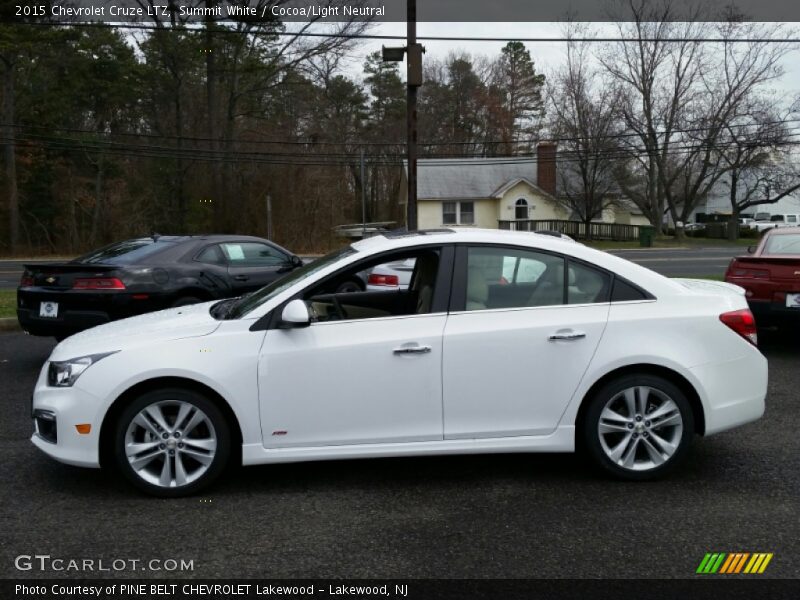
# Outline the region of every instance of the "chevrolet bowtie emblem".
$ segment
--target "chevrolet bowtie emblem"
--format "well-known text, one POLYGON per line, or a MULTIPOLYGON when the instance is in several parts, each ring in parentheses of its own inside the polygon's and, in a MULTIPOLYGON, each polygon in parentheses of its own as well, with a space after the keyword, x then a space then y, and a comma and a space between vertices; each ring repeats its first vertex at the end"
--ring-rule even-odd
POLYGON ((52 276, 51 276, 47 278, 46 279, 45 281, 50 284, 54 283, 56 280, 56 278, 52 276))

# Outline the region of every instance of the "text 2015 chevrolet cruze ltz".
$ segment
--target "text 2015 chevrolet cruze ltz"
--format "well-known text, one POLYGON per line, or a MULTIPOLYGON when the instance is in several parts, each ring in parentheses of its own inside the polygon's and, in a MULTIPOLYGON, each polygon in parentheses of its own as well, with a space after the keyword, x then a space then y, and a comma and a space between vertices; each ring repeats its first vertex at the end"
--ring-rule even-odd
POLYGON ((103 325, 71 337, 57 346, 41 371, 33 396, 34 444, 55 459, 78 466, 118 468, 136 487, 155 495, 174 496, 195 492, 212 482, 229 463, 254 464, 348 458, 494 452, 568 452, 578 448, 611 474, 630 479, 649 479, 665 473, 685 458, 694 434, 709 435, 758 419, 764 412, 768 364, 756 347, 756 327, 741 288, 720 282, 669 279, 617 257, 548 235, 471 230, 435 231, 371 238, 315 261, 246 297, 166 310, 103 325), (415 267, 407 290, 336 293, 340 282, 376 265, 412 259, 415 267))

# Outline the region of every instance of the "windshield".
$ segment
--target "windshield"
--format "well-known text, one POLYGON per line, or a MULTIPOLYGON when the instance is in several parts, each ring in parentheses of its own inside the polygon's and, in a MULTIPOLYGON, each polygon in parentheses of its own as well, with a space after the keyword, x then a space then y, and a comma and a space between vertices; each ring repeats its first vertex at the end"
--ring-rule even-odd
POLYGON ((763 254, 770 255, 800 255, 800 234, 781 234, 779 235, 773 235, 768 238, 763 254))
POLYGON ((227 313, 227 319, 238 319, 279 294, 301 280, 310 276, 343 258, 357 252, 349 246, 307 264, 300 268, 247 296, 243 297, 235 302, 227 313))
POLYGON ((135 263, 173 246, 174 242, 155 241, 151 238, 128 240, 110 245, 77 258, 72 262, 85 263, 96 263, 118 265, 135 263))

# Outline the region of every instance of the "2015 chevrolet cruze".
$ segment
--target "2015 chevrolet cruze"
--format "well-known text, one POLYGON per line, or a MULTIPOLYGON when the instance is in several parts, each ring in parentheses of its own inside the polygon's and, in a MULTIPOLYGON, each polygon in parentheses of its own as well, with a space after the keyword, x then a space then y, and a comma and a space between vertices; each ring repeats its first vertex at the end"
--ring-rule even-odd
POLYGON ((33 397, 34 445, 59 461, 87 467, 115 466, 138 488, 163 497, 193 493, 211 483, 232 460, 246 464, 404 455, 584 450, 601 468, 628 479, 645 479, 661 475, 685 457, 694 434, 709 435, 758 419, 764 412, 768 364, 756 347, 756 328, 741 288, 720 282, 671 280, 622 259, 564 240, 538 234, 472 230, 444 230, 371 238, 315 261, 248 296, 162 311, 100 326, 70 337, 56 347, 41 372, 33 397), (407 290, 336 293, 341 282, 373 266, 414 258, 414 271, 407 290))

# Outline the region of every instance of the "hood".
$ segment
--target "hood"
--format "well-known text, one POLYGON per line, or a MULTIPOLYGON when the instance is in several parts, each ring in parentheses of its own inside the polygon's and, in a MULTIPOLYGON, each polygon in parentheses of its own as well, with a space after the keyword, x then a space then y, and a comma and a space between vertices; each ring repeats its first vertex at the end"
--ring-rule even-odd
POLYGON ((56 346, 51 356, 51 360, 63 360, 91 354, 118 350, 145 343, 150 344, 176 339, 205 336, 216 330, 221 323, 210 315, 209 310, 216 301, 180 307, 146 314, 116 321, 89 329, 69 337, 56 346))

